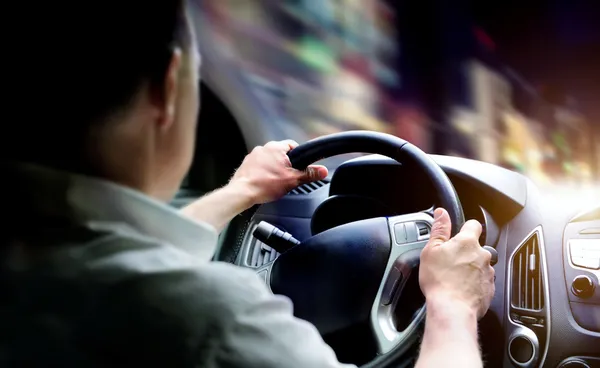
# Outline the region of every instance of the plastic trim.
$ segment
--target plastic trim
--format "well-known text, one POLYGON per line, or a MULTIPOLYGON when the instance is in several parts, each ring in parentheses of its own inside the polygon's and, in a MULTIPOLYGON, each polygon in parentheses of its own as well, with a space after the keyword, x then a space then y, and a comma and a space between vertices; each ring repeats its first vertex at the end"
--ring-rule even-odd
POLYGON ((394 297, 392 303, 385 305, 381 304, 382 294, 393 266, 401 255, 410 251, 421 249, 428 243, 429 236, 419 236, 415 242, 402 244, 398 244, 395 234, 394 225, 402 223, 415 222, 419 222, 426 223, 431 230, 433 221, 432 217, 425 213, 414 213, 412 214, 402 215, 388 218, 388 224, 392 242, 392 247, 387 265, 377 294, 372 307, 370 319, 371 327, 375 336, 378 348, 378 354, 382 355, 388 353, 401 343, 405 343, 415 336, 414 332, 425 317, 425 305, 418 311, 416 317, 409 324, 404 331, 397 331, 393 319, 393 312, 397 306, 398 298, 407 280, 405 276, 401 281, 397 289, 398 291, 394 297))
MULTIPOLYGON (((510 337, 507 345, 508 355, 512 362, 514 364, 519 367, 526 368, 533 367, 538 359, 539 357, 539 341, 536 334, 532 330, 528 328, 523 326, 519 326, 519 328, 512 333, 510 337), (512 355, 510 351, 510 344, 517 338, 523 338, 529 341, 533 347, 532 356, 527 362, 523 363, 517 361, 512 355)), ((542 364, 539 365, 541 368, 542 364)))
MULTIPOLYGON (((506 316, 509 322, 512 326, 513 330, 525 329, 534 332, 529 329, 512 321, 510 314, 512 306, 512 268, 514 256, 519 249, 534 235, 538 236, 539 245, 541 258, 540 263, 542 266, 543 273, 544 305, 545 317, 547 329, 545 345, 540 358, 539 367, 542 367, 545 361, 549 347, 551 332, 550 303, 550 298, 547 260, 544 240, 542 226, 539 225, 523 238, 523 239, 519 244, 512 252, 509 257, 509 261, 507 267, 506 300, 508 305, 507 306, 506 316)), ((510 350, 507 351, 510 358, 510 350)), ((508 350, 509 345, 508 343, 507 348, 508 350)))

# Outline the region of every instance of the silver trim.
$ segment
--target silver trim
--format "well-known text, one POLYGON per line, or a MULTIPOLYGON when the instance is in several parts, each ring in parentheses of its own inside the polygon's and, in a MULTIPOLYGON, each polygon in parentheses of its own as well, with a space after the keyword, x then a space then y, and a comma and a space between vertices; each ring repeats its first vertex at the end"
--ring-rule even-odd
POLYGON ((266 285, 268 289, 272 292, 270 282, 272 270, 272 267, 274 263, 274 261, 271 262, 258 268, 256 268, 256 272, 259 277, 264 280, 266 285), (266 274, 267 275, 262 276, 261 272, 265 272, 266 274))
POLYGON ((268 263, 258 267, 248 265, 249 251, 254 247, 250 246, 253 244, 252 240, 255 239, 252 234, 254 230, 258 225, 256 221, 252 221, 248 227, 244 235, 242 242, 242 248, 240 251, 236 260, 236 264, 240 266, 254 270, 259 277, 264 278, 266 284, 269 290, 272 292, 270 282, 272 267, 275 261, 278 257, 268 263), (261 272, 266 272, 266 275, 262 276, 261 272))
POLYGON ((253 220, 249 225, 245 234, 242 241, 242 248, 239 253, 236 261, 237 265, 256 270, 257 272, 266 266, 272 265, 274 261, 279 257, 277 256, 272 260, 265 264, 257 267, 249 264, 248 260, 250 257, 250 252, 255 248, 251 245, 255 245, 258 239, 254 238, 253 233, 256 228, 259 224, 253 220))
POLYGON ((242 244, 242 248, 238 254, 238 257, 236 261, 237 265, 254 269, 254 267, 250 267, 247 262, 249 254, 250 248, 250 244, 253 237, 252 233, 258 224, 253 220, 249 224, 243 237, 242 244))
MULTIPOLYGON (((396 294, 391 304, 387 305, 382 305, 381 301, 382 293, 392 267, 401 255, 412 250, 421 249, 426 245, 429 239, 429 234, 422 236, 418 236, 417 241, 409 243, 401 244, 397 243, 394 229, 394 225, 401 223, 413 222, 426 223, 431 231, 433 220, 431 216, 425 213, 412 213, 388 218, 388 226, 392 241, 392 245, 390 255, 388 261, 380 286, 372 307, 370 318, 371 327, 374 333, 378 348, 378 354, 385 354, 391 351, 395 347, 413 337, 416 339, 415 332, 420 323, 424 320, 425 314, 425 305, 419 310, 414 320, 408 325, 404 331, 397 331, 393 317, 393 312, 397 306, 400 293, 396 294)), ((397 289, 401 291, 407 279, 402 279, 397 289)))
POLYGON ((519 367, 523 368, 527 368, 535 366, 535 364, 539 357, 539 341, 536 334, 530 329, 521 325, 520 328, 516 330, 512 333, 510 337, 507 345, 508 355, 513 364, 519 367), (517 338, 523 338, 529 341, 533 347, 532 356, 527 362, 523 363, 518 362, 512 355, 510 351, 510 344, 517 338))
POLYGON ((568 363, 579 363, 584 368, 590 368, 590 366, 587 361, 588 360, 594 360, 599 359, 594 357, 580 356, 575 356, 573 357, 569 357, 565 359, 558 364, 557 368, 562 368, 566 367, 568 363))
POLYGON ((507 297, 507 318, 510 324, 512 324, 514 329, 527 328, 522 325, 515 323, 511 318, 510 313, 512 306, 512 297, 511 293, 512 285, 512 268, 514 256, 519 249, 534 235, 538 235, 538 242, 540 250, 540 263, 543 272, 544 288, 544 303, 545 317, 547 332, 545 345, 538 366, 542 367, 545 361, 549 347, 550 338, 551 336, 550 299, 547 261, 542 226, 539 225, 523 238, 523 239, 510 255, 508 260, 507 271, 506 293, 507 297))

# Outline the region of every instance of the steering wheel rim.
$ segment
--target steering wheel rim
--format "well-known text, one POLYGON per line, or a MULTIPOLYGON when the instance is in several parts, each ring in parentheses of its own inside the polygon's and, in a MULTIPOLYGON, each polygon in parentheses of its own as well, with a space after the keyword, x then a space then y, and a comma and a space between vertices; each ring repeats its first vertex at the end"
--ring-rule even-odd
POLYGON ((430 179, 435 190, 439 194, 440 206, 448 211, 452 224, 452 235, 457 235, 465 221, 463 209, 457 194, 450 180, 443 170, 424 152, 412 144, 398 137, 383 133, 368 131, 348 131, 324 136, 308 141, 289 152, 288 156, 293 167, 300 170, 306 169, 310 164, 332 156, 359 152, 363 153, 380 154, 391 158, 402 164, 412 164, 417 170, 421 170, 430 179))

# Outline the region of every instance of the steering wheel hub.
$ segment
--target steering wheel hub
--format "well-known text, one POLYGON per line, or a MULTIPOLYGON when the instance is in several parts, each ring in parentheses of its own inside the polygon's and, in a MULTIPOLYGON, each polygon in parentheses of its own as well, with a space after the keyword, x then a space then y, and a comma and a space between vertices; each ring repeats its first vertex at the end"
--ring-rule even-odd
POLYGON ((271 268, 271 287, 274 293, 289 296, 294 302, 295 316, 312 322, 322 334, 328 334, 367 320, 387 265, 391 248, 390 235, 386 218, 376 218, 339 226, 312 237, 300 245, 281 255, 271 268))

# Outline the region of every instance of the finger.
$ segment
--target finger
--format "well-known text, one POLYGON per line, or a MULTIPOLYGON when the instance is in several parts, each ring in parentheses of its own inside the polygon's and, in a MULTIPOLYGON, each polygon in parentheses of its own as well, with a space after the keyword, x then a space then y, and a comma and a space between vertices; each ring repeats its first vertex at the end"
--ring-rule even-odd
POLYGON ((491 260, 492 256, 490 251, 483 249, 485 248, 480 248, 483 253, 481 253, 482 255, 482 260, 484 265, 491 265, 491 260))
POLYGON ((295 148, 299 145, 298 143, 293 140, 285 140, 281 141, 274 141, 268 142, 265 146, 266 148, 286 153, 295 148))
POLYGON ((486 266, 488 267, 487 272, 489 276, 490 282, 491 280, 493 284, 495 280, 495 269, 490 265, 486 266))
POLYGON ((303 184, 325 179, 328 174, 328 170, 325 166, 319 165, 311 165, 306 169, 302 171, 298 171, 299 175, 298 180, 299 184, 303 184))
POLYGON ((450 239, 451 233, 451 221, 448 213, 445 209, 441 208, 437 208, 434 212, 434 220, 430 237, 429 244, 434 245, 439 245, 446 242, 450 239))
POLYGON ((463 233, 474 236, 475 239, 479 239, 481 235, 482 231, 482 226, 478 221, 474 220, 470 220, 465 223, 461 229, 460 233, 463 233))
POLYGON ((289 147, 287 151, 292 150, 299 146, 299 143, 293 140, 286 140, 281 142, 285 144, 289 147))

